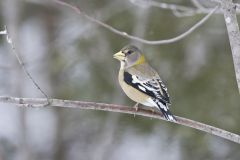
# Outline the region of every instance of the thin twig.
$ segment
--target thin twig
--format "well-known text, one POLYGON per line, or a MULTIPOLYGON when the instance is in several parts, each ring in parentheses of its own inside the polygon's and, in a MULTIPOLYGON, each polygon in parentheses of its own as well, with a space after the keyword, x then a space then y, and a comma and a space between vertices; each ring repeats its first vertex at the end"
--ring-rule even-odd
MULTIPOLYGON (((192 16, 198 14, 207 14, 212 11, 212 8, 197 7, 197 8, 192 7, 188 7, 180 5, 167 3, 159 2, 151 0, 129 0, 134 4, 139 6, 152 7, 156 7, 161 9, 168 10, 172 11, 175 16, 179 17, 192 16)), ((217 10, 213 13, 223 13, 219 10, 217 10)))
POLYGON ((196 8, 205 9, 205 7, 197 0, 192 0, 190 1, 194 4, 192 5, 195 5, 196 8))
POLYGON ((192 16, 196 14, 204 14, 208 13, 213 9, 208 9, 198 8, 188 7, 180 5, 167 3, 159 2, 151 0, 130 0, 132 3, 138 6, 152 7, 156 7, 161 9, 168 10, 172 11, 175 16, 179 17, 188 16, 192 16))
POLYGON ((191 11, 196 9, 194 8, 185 6, 174 4, 159 2, 158 2, 151 0, 130 0, 130 2, 132 2, 134 4, 141 6, 149 7, 150 6, 155 6, 163 9, 176 10, 181 11, 179 12, 191 11))
MULTIPOLYGON (((7 41, 10 45, 13 52, 16 57, 19 64, 22 68, 25 73, 35 86, 44 96, 47 100, 49 99, 48 95, 43 91, 34 79, 26 68, 24 63, 23 62, 22 58, 20 56, 16 50, 15 46, 11 38, 6 26, 5 25, 5 30, 1 32, 5 33, 6 37, 7 37, 7 41)), ((49 100, 47 104, 44 105, 48 105, 49 104, 49 100)))
MULTIPOLYGON (((201 3, 197 0, 191 0, 195 7, 189 7, 175 4, 167 3, 160 2, 152 0, 129 0, 134 4, 143 7, 156 7, 158 8, 172 11, 175 16, 180 17, 193 16, 197 14, 207 14, 212 11, 212 7, 207 8, 200 4, 201 3)), ((240 12, 240 4, 236 3, 232 3, 236 6, 236 13, 239 14, 240 12)), ((210 0, 208 1, 213 3, 213 5, 217 4, 217 5, 221 4, 220 0, 210 0)), ((213 13, 218 14, 222 14, 222 12, 221 10, 217 10, 213 13)))
MULTIPOLYGON (((75 108, 82 109, 95 110, 99 110, 112 112, 116 112, 129 114, 158 119, 165 120, 160 112, 154 112, 153 114, 152 110, 148 110, 143 108, 139 108, 137 112, 136 111, 133 107, 123 106, 124 105, 108 104, 91 102, 77 101, 66 100, 56 99, 50 99, 51 104, 50 102, 49 106, 54 107, 75 108)), ((236 143, 240 144, 240 136, 222 129, 217 128, 209 125, 198 122, 192 120, 177 116, 175 116, 177 120, 177 122, 171 122, 174 123, 179 124, 185 126, 197 129, 210 134, 218 136, 236 143)), ((4 96, 0 96, 0 102, 5 103, 10 103, 18 105, 24 107, 28 107, 37 106, 42 107, 48 101, 47 99, 39 98, 21 98, 4 96)))
POLYGON ((97 24, 114 33, 129 39, 137 41, 143 43, 151 45, 156 45, 172 43, 180 40, 187 36, 194 31, 210 18, 211 15, 217 10, 218 6, 217 6, 213 9, 203 18, 193 26, 185 32, 178 36, 170 39, 161 40, 153 41, 144 39, 139 37, 133 36, 125 32, 121 31, 117 29, 92 17, 83 12, 78 8, 77 7, 65 2, 58 0, 52 0, 55 2, 60 5, 68 7, 75 11, 77 13, 83 16, 89 20, 97 24))

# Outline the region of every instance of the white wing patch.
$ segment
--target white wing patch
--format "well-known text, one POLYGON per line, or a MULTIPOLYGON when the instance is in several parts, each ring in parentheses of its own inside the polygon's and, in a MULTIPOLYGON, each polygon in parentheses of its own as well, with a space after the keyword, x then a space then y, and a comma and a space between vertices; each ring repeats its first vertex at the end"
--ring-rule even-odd
POLYGON ((136 84, 134 83, 140 83, 141 85, 142 81, 141 81, 136 77, 138 76, 132 75, 132 83, 136 84))
POLYGON ((142 87, 143 86, 138 85, 139 89, 140 89, 145 92, 146 92, 146 88, 142 87))

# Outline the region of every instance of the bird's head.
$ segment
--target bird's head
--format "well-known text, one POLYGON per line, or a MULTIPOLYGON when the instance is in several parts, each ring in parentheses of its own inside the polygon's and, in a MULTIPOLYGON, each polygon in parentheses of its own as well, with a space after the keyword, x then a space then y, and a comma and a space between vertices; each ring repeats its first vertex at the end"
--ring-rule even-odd
POLYGON ((126 46, 120 50, 120 51, 113 55, 114 58, 118 60, 125 65, 126 68, 136 65, 140 64, 145 63, 145 58, 141 51, 136 47, 132 45, 127 45, 129 46, 126 46))

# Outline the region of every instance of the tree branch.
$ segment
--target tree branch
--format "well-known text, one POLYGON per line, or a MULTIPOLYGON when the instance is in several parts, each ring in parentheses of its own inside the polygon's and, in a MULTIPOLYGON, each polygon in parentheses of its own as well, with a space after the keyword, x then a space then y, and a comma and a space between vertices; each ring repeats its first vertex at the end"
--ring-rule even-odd
MULTIPOLYGON (((198 14, 207 14, 212 11, 212 8, 205 8, 201 7, 197 8, 192 7, 188 7, 180 5, 167 3, 159 2, 151 0, 129 0, 134 4, 139 6, 152 7, 156 7, 161 9, 168 10, 172 11, 175 16, 179 17, 188 16, 192 16, 198 14)), ((215 13, 221 13, 218 9, 215 13)))
MULTIPOLYGON (((159 112, 154 112, 154 114, 151 110, 147 110, 143 108, 139 108, 139 109, 136 113, 136 110, 132 107, 125 106, 113 104, 108 104, 91 102, 77 101, 66 100, 56 99, 49 99, 50 103, 49 106, 54 107, 75 108, 81 109, 96 110, 100 110, 105 111, 122 113, 129 114, 138 115, 146 117, 164 120, 163 115, 159 112)), ((174 123, 179 124, 185 126, 197 129, 210 134, 218 136, 236 143, 240 144, 240 136, 238 135, 221 129, 205 124, 181 117, 177 116, 175 116, 177 120, 177 122, 171 122, 174 123)), ((22 107, 44 107, 45 105, 48 101, 48 99, 40 98, 21 98, 4 96, 0 96, 0 102, 5 103, 10 103, 15 104, 22 107)))
POLYGON ((239 92, 240 94, 240 35, 239 28, 237 20, 236 11, 236 5, 232 3, 232 0, 222 0, 221 5, 221 7, 223 11, 226 25, 228 33, 228 35, 232 52, 232 54, 234 66, 236 78, 239 92))
MULTIPOLYGON (((24 72, 30 80, 41 93, 48 99, 49 99, 47 94, 42 90, 38 84, 34 79, 30 73, 25 66, 25 65, 19 53, 18 53, 12 40, 6 26, 5 25, 5 29, 2 31, 0 31, 0 35, 3 34, 1 35, 6 35, 7 40, 8 44, 10 44, 12 51, 17 59, 18 62, 24 72)), ((48 103, 44 104, 47 105, 48 105, 49 102, 48 100, 48 103)))
POLYGON ((205 9, 205 7, 197 0, 191 0, 191 1, 196 8, 205 9))
POLYGON ((185 32, 181 34, 180 35, 170 39, 160 40, 155 41, 149 40, 144 39, 136 36, 131 35, 125 32, 119 30, 109 25, 94 18, 88 15, 75 6, 72 5, 68 3, 58 0, 52 0, 56 3, 70 8, 76 12, 76 13, 81 15, 85 17, 87 19, 101 26, 110 31, 123 37, 143 43, 151 45, 156 45, 172 43, 180 40, 192 33, 194 31, 209 19, 212 14, 216 11, 218 7, 216 7, 213 9, 203 18, 193 26, 185 32))
MULTIPOLYGON (((197 14, 207 14, 212 11, 212 8, 207 8, 201 5, 198 1, 199 0, 191 0, 195 7, 188 7, 180 5, 168 3, 165 3, 152 0, 129 0, 134 4, 143 7, 156 7, 158 8, 172 11, 174 15, 178 17, 189 16, 193 16, 197 14)), ((209 1, 219 5, 221 3, 217 0, 209 0, 209 1)), ((240 13, 240 9, 239 4, 235 3, 235 4, 237 7, 237 13, 240 13)), ((218 14, 222 14, 222 12, 221 10, 217 10, 213 13, 218 14)))

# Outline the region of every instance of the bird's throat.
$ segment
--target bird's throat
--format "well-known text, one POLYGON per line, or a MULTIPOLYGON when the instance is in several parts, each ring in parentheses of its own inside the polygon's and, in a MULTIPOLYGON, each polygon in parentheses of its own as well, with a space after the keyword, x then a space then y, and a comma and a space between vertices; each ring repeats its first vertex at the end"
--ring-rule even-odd
POLYGON ((125 65, 125 63, 126 62, 122 61, 120 63, 120 69, 124 69, 125 65))

